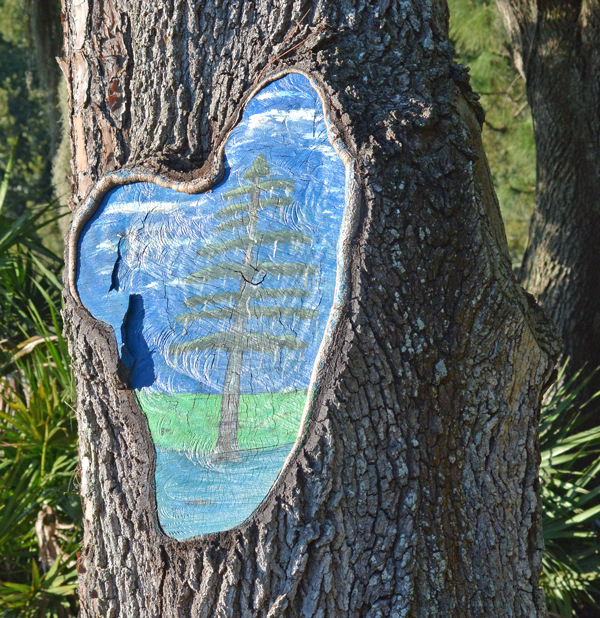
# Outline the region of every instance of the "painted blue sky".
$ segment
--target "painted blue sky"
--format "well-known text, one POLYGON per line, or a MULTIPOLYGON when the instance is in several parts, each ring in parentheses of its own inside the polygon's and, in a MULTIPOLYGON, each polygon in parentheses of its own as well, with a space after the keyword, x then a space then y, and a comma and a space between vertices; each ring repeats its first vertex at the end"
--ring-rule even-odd
POLYGON ((273 288, 291 288, 305 290, 305 296, 260 302, 262 306, 283 306, 318 310, 312 321, 282 315, 279 319, 251 318, 246 329, 276 335, 292 335, 308 345, 303 351, 281 349, 275 353, 245 352, 241 392, 271 392, 307 388, 333 301, 337 267, 337 247, 345 200, 345 167, 329 142, 320 98, 305 77, 293 73, 267 86, 248 103, 242 120, 229 137, 225 150, 226 168, 225 178, 207 194, 187 195, 146 182, 118 187, 110 191, 86 226, 79 241, 77 287, 82 301, 94 317, 113 325, 121 355, 132 371, 132 387, 156 391, 220 393, 228 352, 213 350, 173 355, 169 346, 230 328, 231 320, 201 320, 184 325, 177 317, 190 311, 183 303, 191 296, 236 291, 240 279, 224 278, 203 283, 188 281, 189 274, 221 261, 241 262, 244 254, 240 249, 208 259, 196 253, 204 246, 239 237, 240 227, 218 232, 215 228, 224 221, 213 214, 228 205, 224 193, 247 183, 242 176, 258 155, 265 155, 273 177, 293 181, 295 191, 274 190, 270 197, 287 196, 294 200, 282 210, 269 207, 259 212, 258 229, 265 232, 287 229, 311 236, 310 244, 263 244, 256 258, 277 263, 298 262, 317 266, 318 275, 292 277, 267 274, 263 285, 273 288))

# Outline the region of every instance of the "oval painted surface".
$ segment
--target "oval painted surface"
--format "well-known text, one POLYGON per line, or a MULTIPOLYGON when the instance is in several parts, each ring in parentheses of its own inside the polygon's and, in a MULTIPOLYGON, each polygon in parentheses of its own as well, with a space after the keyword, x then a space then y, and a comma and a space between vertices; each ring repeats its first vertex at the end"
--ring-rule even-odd
POLYGON ((130 371, 130 383, 148 420, 157 453, 156 486, 159 520, 165 532, 179 540, 235 527, 249 517, 269 492, 296 441, 313 384, 320 349, 332 314, 338 283, 340 231, 344 220, 346 176, 344 164, 330 143, 321 99, 306 77, 292 73, 266 86, 247 104, 240 124, 232 131, 225 148, 225 177, 210 193, 188 195, 150 183, 134 183, 109 190, 79 237, 76 286, 82 302, 94 317, 113 326, 122 360, 130 371))

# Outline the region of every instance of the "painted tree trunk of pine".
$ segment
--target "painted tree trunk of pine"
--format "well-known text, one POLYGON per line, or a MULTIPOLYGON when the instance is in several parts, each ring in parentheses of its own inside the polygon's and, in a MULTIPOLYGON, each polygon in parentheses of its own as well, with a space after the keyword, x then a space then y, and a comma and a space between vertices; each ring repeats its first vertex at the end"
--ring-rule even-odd
MULTIPOLYGON (((241 460, 238 447, 239 408, 241 375, 243 363, 243 350, 233 349, 229 351, 229 356, 224 378, 223 396, 221 408, 217 444, 214 452, 217 459, 230 460, 241 460)), ((256 235, 256 228, 259 193, 256 189, 252 194, 247 232, 250 239, 256 235)), ((247 309, 248 298, 244 296, 244 292, 249 283, 242 278, 240 282, 239 299, 234 306, 234 312, 247 309)), ((237 313, 233 321, 232 332, 240 336, 245 330, 247 322, 247 316, 237 313)), ((246 250, 243 265, 252 264, 254 247, 250 244, 246 250)))
MULTIPOLYGON (((224 378, 217 443, 214 452, 215 461, 235 461, 241 459, 238 446, 238 416, 240 396, 240 385, 243 360, 243 350, 230 350, 224 378)), ((244 332, 236 329, 235 324, 233 332, 244 332)))
MULTIPOLYGON (((587 0, 574 4, 565 0, 549 3, 532 0, 497 0, 511 38, 516 64, 526 80, 528 99, 533 114, 537 156, 537 194, 521 276, 524 285, 558 326, 564 342, 563 359, 571 357, 570 375, 587 363, 588 370, 600 366, 600 6, 597 0, 587 0)), ((600 375, 593 386, 594 391, 600 389, 600 375)))
POLYGON ((153 484, 155 456, 146 419, 125 383, 112 330, 93 319, 66 293, 65 320, 77 378, 84 531, 79 569, 82 617, 354 617, 545 617, 544 598, 538 587, 542 542, 538 473, 537 431, 540 399, 551 377, 557 352, 556 331, 513 278, 499 211, 480 139, 481 113, 462 70, 453 66, 445 3, 420 0, 372 3, 291 1, 168 3, 83 0, 65 3, 66 65, 70 86, 75 210, 102 173, 137 162, 181 177, 201 166, 231 121, 245 92, 258 80, 283 68, 304 70, 320 83, 331 115, 355 161, 362 209, 352 238, 351 297, 325 356, 326 369, 304 443, 254 517, 237 529, 179 543, 159 533, 153 484))
MULTIPOLYGON (((284 179, 269 178, 271 172, 264 154, 257 156, 252 165, 243 175, 244 179, 253 181, 248 185, 241 185, 227 192, 223 197, 228 200, 250 193, 250 200, 231 203, 215 213, 215 217, 226 220, 216 228, 217 232, 234 227, 245 227, 246 234, 224 243, 212 242, 200 248, 196 253, 201 257, 224 256, 228 250, 244 248, 244 257, 240 265, 227 261, 210 265, 190 275, 187 279, 191 282, 204 284, 207 279, 234 278, 239 285, 237 294, 233 294, 232 306, 206 311, 206 305, 218 303, 224 294, 195 296, 186 300, 188 308, 204 304, 204 310, 182 313, 175 318, 187 323, 204 320, 230 321, 230 330, 216 332, 172 347, 174 352, 207 349, 226 350, 228 360, 224 375, 218 434, 214 455, 215 461, 241 461, 238 445, 239 409, 244 352, 257 351, 278 353, 280 348, 303 349, 307 344, 293 335, 276 336, 255 330, 247 331, 249 317, 261 317, 278 318, 282 313, 308 320, 316 311, 290 307, 265 307, 258 304, 250 305, 250 300, 305 295, 303 290, 262 287, 262 283, 269 271, 284 274, 308 273, 316 267, 301 263, 272 263, 259 259, 260 249, 272 244, 276 247, 278 239, 284 242, 310 242, 310 237, 297 231, 283 230, 259 233, 257 228, 259 211, 293 201, 282 197, 262 199, 259 195, 275 188, 293 187, 293 183, 284 179), (244 211, 248 217, 231 218, 244 211)), ((230 298, 230 293, 224 295, 230 298)))

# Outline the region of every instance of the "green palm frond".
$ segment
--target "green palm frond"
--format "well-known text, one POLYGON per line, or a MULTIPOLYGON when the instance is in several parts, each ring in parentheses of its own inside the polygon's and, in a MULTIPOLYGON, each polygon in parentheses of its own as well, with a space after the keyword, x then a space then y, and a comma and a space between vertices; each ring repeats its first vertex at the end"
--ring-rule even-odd
MULTIPOLYGON (((75 553, 79 549, 81 512, 75 479, 77 463, 74 383, 59 310, 61 284, 58 277, 63 261, 41 243, 39 231, 54 220, 54 204, 29 208, 17 217, 11 207, 0 210, 0 605, 2 618, 68 618, 77 615, 75 553), (36 527, 51 517, 46 540, 37 538, 36 527)), ((8 165, 0 191, 0 202, 5 198, 10 175, 8 165)))
POLYGON ((575 607, 584 604, 599 609, 596 600, 600 590, 600 487, 598 483, 600 468, 600 427, 584 429, 595 410, 594 404, 600 392, 582 404, 577 403, 591 376, 583 378, 580 371, 563 384, 564 366, 555 387, 551 391, 542 412, 540 434, 542 499, 545 513, 543 522, 545 545, 541 583, 546 595, 548 607, 551 612, 565 618, 575 616, 575 607))

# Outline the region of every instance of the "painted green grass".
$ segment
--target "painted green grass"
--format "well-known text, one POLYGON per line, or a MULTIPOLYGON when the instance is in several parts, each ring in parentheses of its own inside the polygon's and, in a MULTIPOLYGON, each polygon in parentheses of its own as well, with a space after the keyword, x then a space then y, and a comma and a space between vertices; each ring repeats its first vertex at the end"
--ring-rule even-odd
MULTIPOLYGON (((160 394, 141 391, 136 394, 141 407, 147 416, 153 439, 158 448, 180 451, 200 451, 206 453, 212 452, 216 446, 222 396, 216 395, 181 393, 177 394, 160 394)), ((295 442, 306 400, 307 390, 283 393, 244 394, 240 395, 238 440, 240 449, 274 448, 295 442)))

